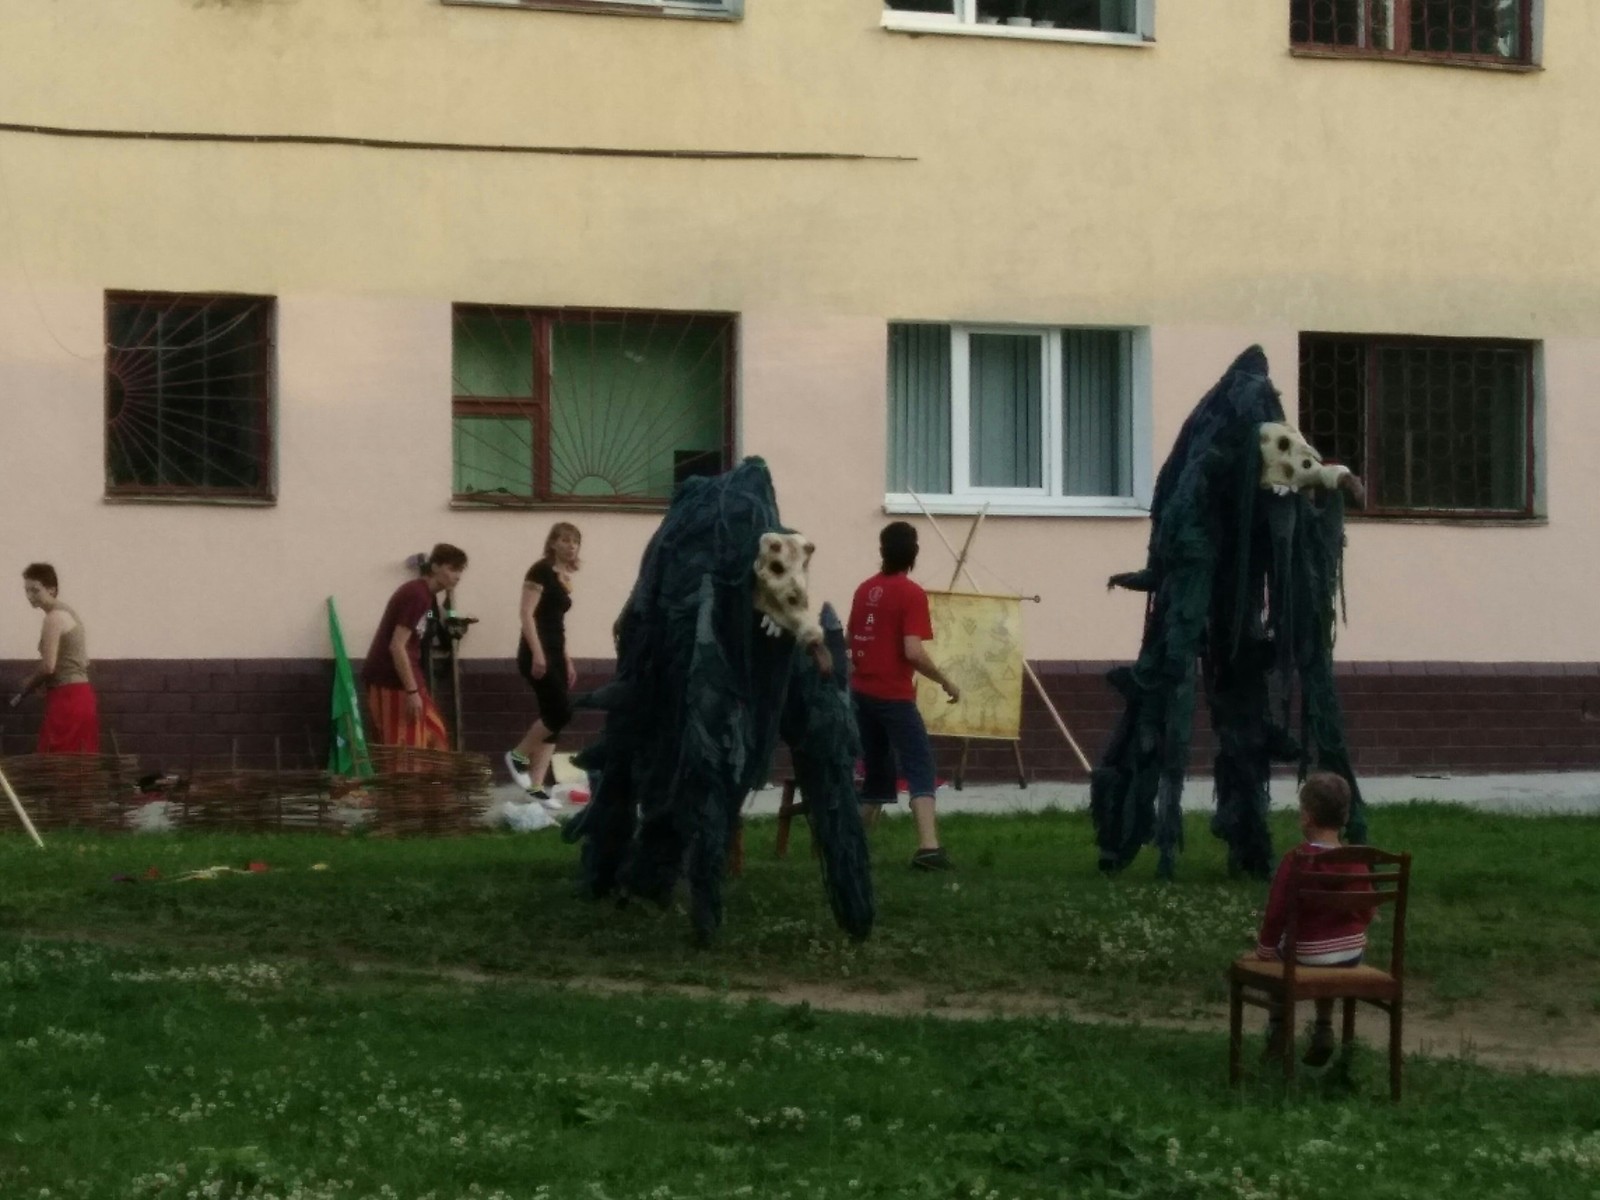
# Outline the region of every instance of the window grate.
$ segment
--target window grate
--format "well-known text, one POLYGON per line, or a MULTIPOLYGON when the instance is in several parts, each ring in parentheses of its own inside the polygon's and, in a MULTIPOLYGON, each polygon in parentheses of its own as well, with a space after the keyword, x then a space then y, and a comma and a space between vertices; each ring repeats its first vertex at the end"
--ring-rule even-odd
POLYGON ((270 298, 152 293, 110 293, 106 299, 105 412, 106 494, 174 498, 272 498, 272 423, 270 375, 274 302, 270 298))
POLYGON ((1409 58, 1525 64, 1531 62, 1533 0, 1290 0, 1290 41, 1296 47, 1409 58))
POLYGON ((1462 339, 1372 339, 1307 333, 1301 338, 1300 403, 1302 429, 1326 459, 1346 464, 1366 479, 1372 515, 1532 515, 1532 349, 1525 343, 1480 342, 1462 339))
POLYGON ((507 504, 563 503, 568 504, 665 503, 681 478, 725 469, 731 462, 734 319, 729 315, 612 310, 520 309, 457 305, 453 343, 453 491, 456 499, 507 504))

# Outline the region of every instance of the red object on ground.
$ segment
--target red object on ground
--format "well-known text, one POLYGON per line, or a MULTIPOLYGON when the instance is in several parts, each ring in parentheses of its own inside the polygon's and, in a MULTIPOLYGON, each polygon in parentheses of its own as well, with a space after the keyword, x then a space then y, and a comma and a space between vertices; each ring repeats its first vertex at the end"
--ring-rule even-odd
POLYGON ((582 805, 587 804, 590 800, 590 794, 587 790, 577 789, 573 789, 568 795, 568 801, 574 805, 582 805))
POLYGON ((151 865, 144 874, 144 879, 153 881, 161 879, 161 873, 159 868, 151 865))
POLYGON ((257 860, 250 862, 247 868, 249 872, 256 873, 262 873, 266 872, 270 869, 267 863, 257 860))

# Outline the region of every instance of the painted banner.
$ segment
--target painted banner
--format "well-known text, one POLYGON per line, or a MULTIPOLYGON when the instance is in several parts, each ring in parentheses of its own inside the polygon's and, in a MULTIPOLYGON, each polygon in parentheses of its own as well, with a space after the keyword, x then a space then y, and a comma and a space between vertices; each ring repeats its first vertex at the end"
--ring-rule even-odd
POLYGON ((1012 740, 1020 737, 1023 678, 1023 653, 1020 598, 953 592, 928 592, 928 598, 935 637, 928 649, 935 662, 961 691, 961 702, 950 705, 941 687, 918 675, 917 679, 917 704, 931 735, 1012 740))

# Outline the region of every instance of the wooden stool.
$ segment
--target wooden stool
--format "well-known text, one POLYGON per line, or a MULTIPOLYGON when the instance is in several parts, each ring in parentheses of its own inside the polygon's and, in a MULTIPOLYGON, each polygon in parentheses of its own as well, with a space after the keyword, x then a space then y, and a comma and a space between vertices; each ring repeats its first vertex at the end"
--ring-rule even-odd
MULTIPOLYGON (((791 779, 784 780, 777 820, 776 856, 781 859, 787 857, 792 821, 795 815, 808 816, 809 811, 803 799, 796 799, 797 786, 795 780, 791 779)), ((816 847, 813 842, 813 853, 816 847)))

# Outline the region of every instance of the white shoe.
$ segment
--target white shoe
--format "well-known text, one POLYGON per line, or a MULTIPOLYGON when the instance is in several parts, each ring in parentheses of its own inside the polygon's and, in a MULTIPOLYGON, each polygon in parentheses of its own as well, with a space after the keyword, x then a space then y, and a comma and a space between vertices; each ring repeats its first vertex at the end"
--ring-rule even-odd
POLYGON ((540 802, 544 808, 551 812, 557 813, 565 811, 566 806, 565 802, 561 799, 554 796, 545 799, 540 802))
POLYGON ((533 786, 531 777, 528 771, 528 760, 522 758, 513 750, 504 754, 504 759, 513 782, 526 791, 531 791, 533 786))

